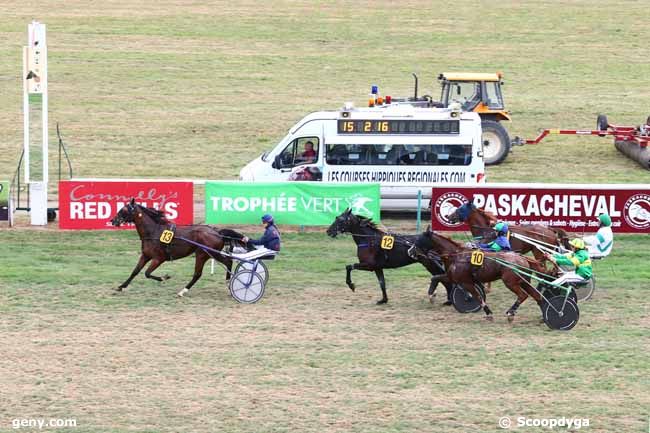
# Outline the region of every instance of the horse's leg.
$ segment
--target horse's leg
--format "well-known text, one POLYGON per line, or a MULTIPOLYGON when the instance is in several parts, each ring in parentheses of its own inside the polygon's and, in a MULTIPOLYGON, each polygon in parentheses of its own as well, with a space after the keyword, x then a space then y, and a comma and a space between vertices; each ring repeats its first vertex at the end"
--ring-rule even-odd
POLYGON ((225 265, 226 269, 226 273, 225 277, 226 281, 229 281, 231 277, 232 273, 232 269, 233 261, 230 257, 223 256, 223 260, 219 260, 225 265))
POLYGON ((126 281, 123 282, 115 291, 121 291, 127 287, 133 279, 142 269, 145 265, 151 258, 141 253, 139 260, 131 274, 126 281))
POLYGON ((388 301, 386 289, 385 278, 384 279, 383 269, 379 268, 380 269, 375 269, 375 273, 379 282, 382 293, 382 299, 378 301, 377 300, 377 305, 379 305, 387 303, 388 301))
POLYGON ((161 282, 163 281, 172 278, 168 275, 164 275, 163 277, 160 277, 152 275, 152 272, 156 269, 163 263, 167 260, 163 259, 159 259, 155 258, 157 259, 152 259, 151 263, 145 272, 145 276, 148 278, 153 279, 156 281, 161 282))
POLYGON ((197 251, 195 257, 195 267, 193 276, 189 283, 182 289, 177 293, 177 297, 183 297, 191 288, 202 275, 203 268, 205 264, 209 258, 208 254, 202 251, 197 251))
POLYGON ((354 265, 349 264, 351 265, 346 265, 346 283, 350 289, 350 290, 354 292, 355 290, 355 286, 352 281, 351 278, 351 273, 354 268, 354 265))
POLYGON ((446 290, 447 297, 443 305, 448 306, 454 304, 451 300, 453 289, 453 285, 447 278, 446 274, 441 274, 432 276, 430 285, 428 293, 430 302, 433 303, 435 292, 439 283, 443 284, 446 290))
MULTIPOLYGON (((517 310, 522 303, 527 299, 528 295, 527 291, 524 290, 519 282, 513 282, 508 279, 508 283, 504 278, 504 282, 511 291, 517 295, 517 299, 511 307, 507 310, 506 315, 509 322, 513 322, 517 310)), ((515 278, 520 278, 516 275, 514 275, 515 278)))
POLYGON ((468 292, 476 299, 480 300, 481 306, 486 315, 486 320, 493 321, 492 311, 486 303, 484 298, 482 297, 480 293, 476 288, 473 281, 471 282, 465 282, 461 283, 462 287, 468 292))

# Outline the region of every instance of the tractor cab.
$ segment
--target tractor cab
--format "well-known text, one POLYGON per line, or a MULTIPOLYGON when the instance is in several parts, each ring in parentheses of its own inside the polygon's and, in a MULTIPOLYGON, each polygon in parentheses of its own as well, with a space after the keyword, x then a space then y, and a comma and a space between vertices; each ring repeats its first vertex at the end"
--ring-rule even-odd
POLYGON ((459 102, 464 111, 473 111, 479 113, 482 117, 491 118, 494 120, 510 120, 510 117, 505 107, 501 90, 501 81, 502 75, 499 73, 441 73, 438 78, 441 83, 442 89, 441 99, 442 105, 446 107, 453 102, 459 102))

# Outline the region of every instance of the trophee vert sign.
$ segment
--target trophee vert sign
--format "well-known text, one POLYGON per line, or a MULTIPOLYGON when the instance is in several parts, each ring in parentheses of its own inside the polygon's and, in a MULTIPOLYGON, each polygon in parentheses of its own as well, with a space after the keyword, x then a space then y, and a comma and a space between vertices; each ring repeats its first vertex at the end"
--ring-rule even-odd
MULTIPOLYGON (((193 224, 193 182, 162 182, 150 181, 126 182, 60 181, 59 186, 59 224, 61 229, 107 229, 116 228, 111 225, 110 221, 123 206, 133 197, 138 204, 164 211, 167 218, 177 224, 193 224)), ((126 224, 123 228, 129 228, 134 226, 126 224)))
POLYGON ((469 231, 467 224, 451 223, 448 216, 457 208, 465 202, 472 200, 475 205, 496 215, 500 220, 516 224, 541 224, 575 233, 595 232, 598 228, 597 216, 603 212, 611 215, 613 232, 650 233, 650 185, 573 185, 531 184, 492 184, 468 188, 452 186, 433 188, 431 201, 432 213, 432 228, 437 230, 460 231, 469 231))

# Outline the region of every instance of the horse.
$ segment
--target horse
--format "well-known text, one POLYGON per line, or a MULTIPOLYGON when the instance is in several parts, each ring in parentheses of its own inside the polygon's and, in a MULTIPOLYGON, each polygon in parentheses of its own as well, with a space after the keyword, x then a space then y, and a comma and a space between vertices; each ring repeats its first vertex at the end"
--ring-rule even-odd
POLYGON ((479 300, 488 320, 493 320, 491 310, 480 293, 475 287, 475 283, 491 282, 501 279, 508 289, 512 291, 517 297, 515 303, 507 310, 506 314, 508 321, 513 322, 518 307, 531 295, 537 302, 539 306, 543 299, 530 283, 530 277, 524 273, 532 275, 532 271, 543 273, 544 269, 537 261, 514 252, 484 252, 479 266, 472 265, 472 257, 476 252, 451 239, 435 233, 428 228, 416 240, 409 254, 415 255, 422 264, 442 258, 448 281, 460 285, 476 299, 479 300))
MULTIPOLYGON (((354 241, 357 246, 357 255, 359 263, 346 265, 346 284, 354 292, 355 286, 351 278, 351 272, 355 269, 375 272, 382 292, 382 297, 376 304, 386 304, 388 300, 383 269, 390 269, 403 267, 418 262, 408 255, 408 250, 416 239, 417 235, 390 234, 378 228, 372 220, 363 216, 352 214, 351 208, 347 210, 337 217, 327 230, 327 234, 334 239, 339 233, 351 233, 354 241)), ((423 265, 432 275, 429 291, 430 300, 432 300, 440 277, 444 277, 445 271, 439 262, 431 261, 423 265)), ((443 281, 447 291, 447 300, 443 305, 451 305, 451 293, 453 286, 443 281)))
MULTIPOLYGON (((545 244, 562 246, 570 251, 569 238, 568 234, 564 230, 557 228, 551 228, 541 225, 515 225, 509 227, 509 231, 514 234, 509 240, 513 251, 523 254, 533 251, 532 252, 536 260, 543 262, 546 260, 544 252, 531 243, 522 240, 515 235, 522 235, 545 244)), ((447 217, 451 223, 464 222, 470 226, 470 231, 475 238, 482 238, 490 241, 495 235, 493 228, 494 224, 499 220, 495 216, 482 209, 475 206, 473 200, 463 204, 447 217)))
POLYGON ((169 260, 174 260, 186 257, 195 252, 195 265, 192 279, 177 295, 182 298, 201 276, 205 262, 212 257, 226 266, 226 281, 230 279, 232 267, 232 258, 216 253, 212 255, 207 251, 194 244, 181 239, 186 239, 214 250, 221 251, 226 246, 247 246, 242 240, 244 235, 233 230, 227 229, 218 229, 204 225, 175 226, 166 219, 163 212, 136 204, 135 199, 132 200, 120 209, 111 221, 113 226, 119 226, 125 223, 134 223, 141 241, 141 255, 137 264, 128 279, 118 286, 117 291, 123 291, 148 262, 151 262, 145 273, 146 277, 160 282, 169 279, 169 274, 161 277, 152 274, 161 264, 169 260), (166 244, 161 241, 161 236, 166 229, 174 233, 170 243, 166 244))

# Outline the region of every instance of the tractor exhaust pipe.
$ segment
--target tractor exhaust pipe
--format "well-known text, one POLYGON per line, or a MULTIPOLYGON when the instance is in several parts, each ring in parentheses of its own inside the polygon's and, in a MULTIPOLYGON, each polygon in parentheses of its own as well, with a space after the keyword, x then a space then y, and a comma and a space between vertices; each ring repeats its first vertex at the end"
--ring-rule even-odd
POLYGON ((418 94, 418 77, 416 73, 412 73, 412 75, 414 78, 414 100, 416 100, 417 102, 418 94))

